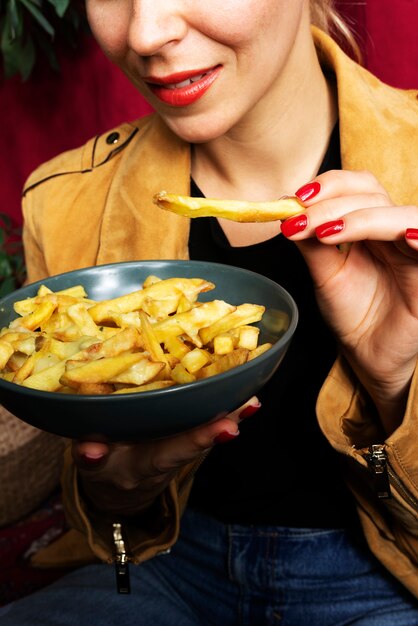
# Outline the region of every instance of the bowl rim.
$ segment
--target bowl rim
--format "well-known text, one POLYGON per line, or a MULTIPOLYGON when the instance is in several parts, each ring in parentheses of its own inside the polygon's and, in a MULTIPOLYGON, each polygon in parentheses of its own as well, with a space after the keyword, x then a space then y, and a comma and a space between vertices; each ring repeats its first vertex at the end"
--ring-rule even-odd
MULTIPOLYGON (((251 361, 210 377, 183 384, 176 384, 170 387, 140 392, 129 392, 118 394, 89 394, 83 395, 41 390, 23 386, 0 378, 0 387, 10 391, 18 389, 23 396, 46 398, 61 398, 66 401, 78 403, 84 400, 94 400, 100 402, 120 402, 124 400, 145 397, 151 400, 156 397, 168 396, 178 394, 185 390, 192 390, 197 387, 202 388, 212 385, 218 381, 234 377, 254 367, 254 363, 261 363, 272 358, 276 352, 280 352, 283 346, 295 332, 299 319, 299 314, 297 304, 289 292, 278 283, 256 272, 235 266, 214 262, 191 260, 166 259, 162 260, 151 259, 138 261, 125 261, 89 266, 54 275, 23 286, 0 299, 0 312, 5 304, 10 300, 14 300, 17 294, 27 290, 36 290, 47 281, 69 277, 73 275, 96 270, 116 269, 121 266, 128 267, 136 267, 143 264, 151 264, 156 266, 160 264, 169 264, 183 266, 200 267, 204 268, 208 266, 247 275, 270 284, 275 290, 279 290, 291 309, 291 316, 289 326, 271 348, 251 361)), ((195 277, 204 278, 204 275, 195 277)))

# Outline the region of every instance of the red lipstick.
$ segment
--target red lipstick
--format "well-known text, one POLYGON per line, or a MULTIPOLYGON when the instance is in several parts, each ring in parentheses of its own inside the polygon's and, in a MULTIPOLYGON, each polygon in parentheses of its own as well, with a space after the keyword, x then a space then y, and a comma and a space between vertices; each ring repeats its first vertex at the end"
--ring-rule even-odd
POLYGON ((172 106, 179 107, 187 106, 194 103, 205 94, 217 78, 222 68, 220 65, 213 68, 177 73, 161 78, 148 77, 144 79, 148 87, 157 98, 164 103, 172 106))

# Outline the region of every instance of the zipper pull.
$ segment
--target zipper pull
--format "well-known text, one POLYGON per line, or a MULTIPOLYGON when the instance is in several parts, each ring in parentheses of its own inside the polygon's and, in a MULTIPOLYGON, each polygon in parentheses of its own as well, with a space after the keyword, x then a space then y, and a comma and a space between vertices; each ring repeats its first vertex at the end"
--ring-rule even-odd
POLYGON ((373 476, 375 488, 379 499, 387 499, 391 498, 391 491, 387 466, 387 460, 383 445, 378 444, 374 444, 369 447, 369 452, 365 456, 369 469, 373 476))
POLYGON ((118 594, 130 594, 130 581, 128 559, 125 549, 124 541, 122 535, 122 528, 120 523, 113 523, 113 539, 115 546, 115 550, 116 554, 115 559, 116 582, 118 594))

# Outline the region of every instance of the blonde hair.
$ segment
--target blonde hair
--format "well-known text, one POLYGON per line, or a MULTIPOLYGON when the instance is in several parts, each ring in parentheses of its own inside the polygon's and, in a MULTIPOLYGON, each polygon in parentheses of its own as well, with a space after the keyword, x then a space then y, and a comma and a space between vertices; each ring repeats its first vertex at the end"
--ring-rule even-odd
POLYGON ((362 53, 360 48, 351 29, 343 18, 336 9, 334 0, 310 0, 311 18, 312 23, 334 38, 357 62, 362 63, 362 53))

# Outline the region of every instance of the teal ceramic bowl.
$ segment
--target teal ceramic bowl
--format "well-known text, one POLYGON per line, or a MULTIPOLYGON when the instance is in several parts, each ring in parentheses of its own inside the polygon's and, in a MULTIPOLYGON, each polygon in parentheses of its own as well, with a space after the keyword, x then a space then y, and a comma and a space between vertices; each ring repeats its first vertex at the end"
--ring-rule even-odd
POLYGON ((143 261, 118 263, 87 268, 54 276, 17 290, 0 301, 0 328, 7 326, 17 316, 13 309, 13 302, 35 295, 41 283, 47 286, 54 292, 81 283, 93 300, 109 299, 139 289, 147 276, 155 275, 163 279, 171 277, 203 278, 214 283, 216 288, 199 296, 199 301, 224 300, 232 304, 251 303, 265 305, 266 311, 261 322, 259 343, 270 340, 274 346, 257 358, 224 373, 188 384, 137 394, 103 395, 75 395, 34 390, 0 379, 0 403, 20 419, 42 430, 69 438, 104 437, 114 441, 135 440, 166 437, 198 426, 237 408, 264 386, 278 367, 284 356, 297 326, 298 314, 296 305, 292 298, 281 286, 258 274, 231 266, 195 261, 143 261), (277 311, 283 311, 289 322, 284 328, 276 328, 270 323, 277 311))

